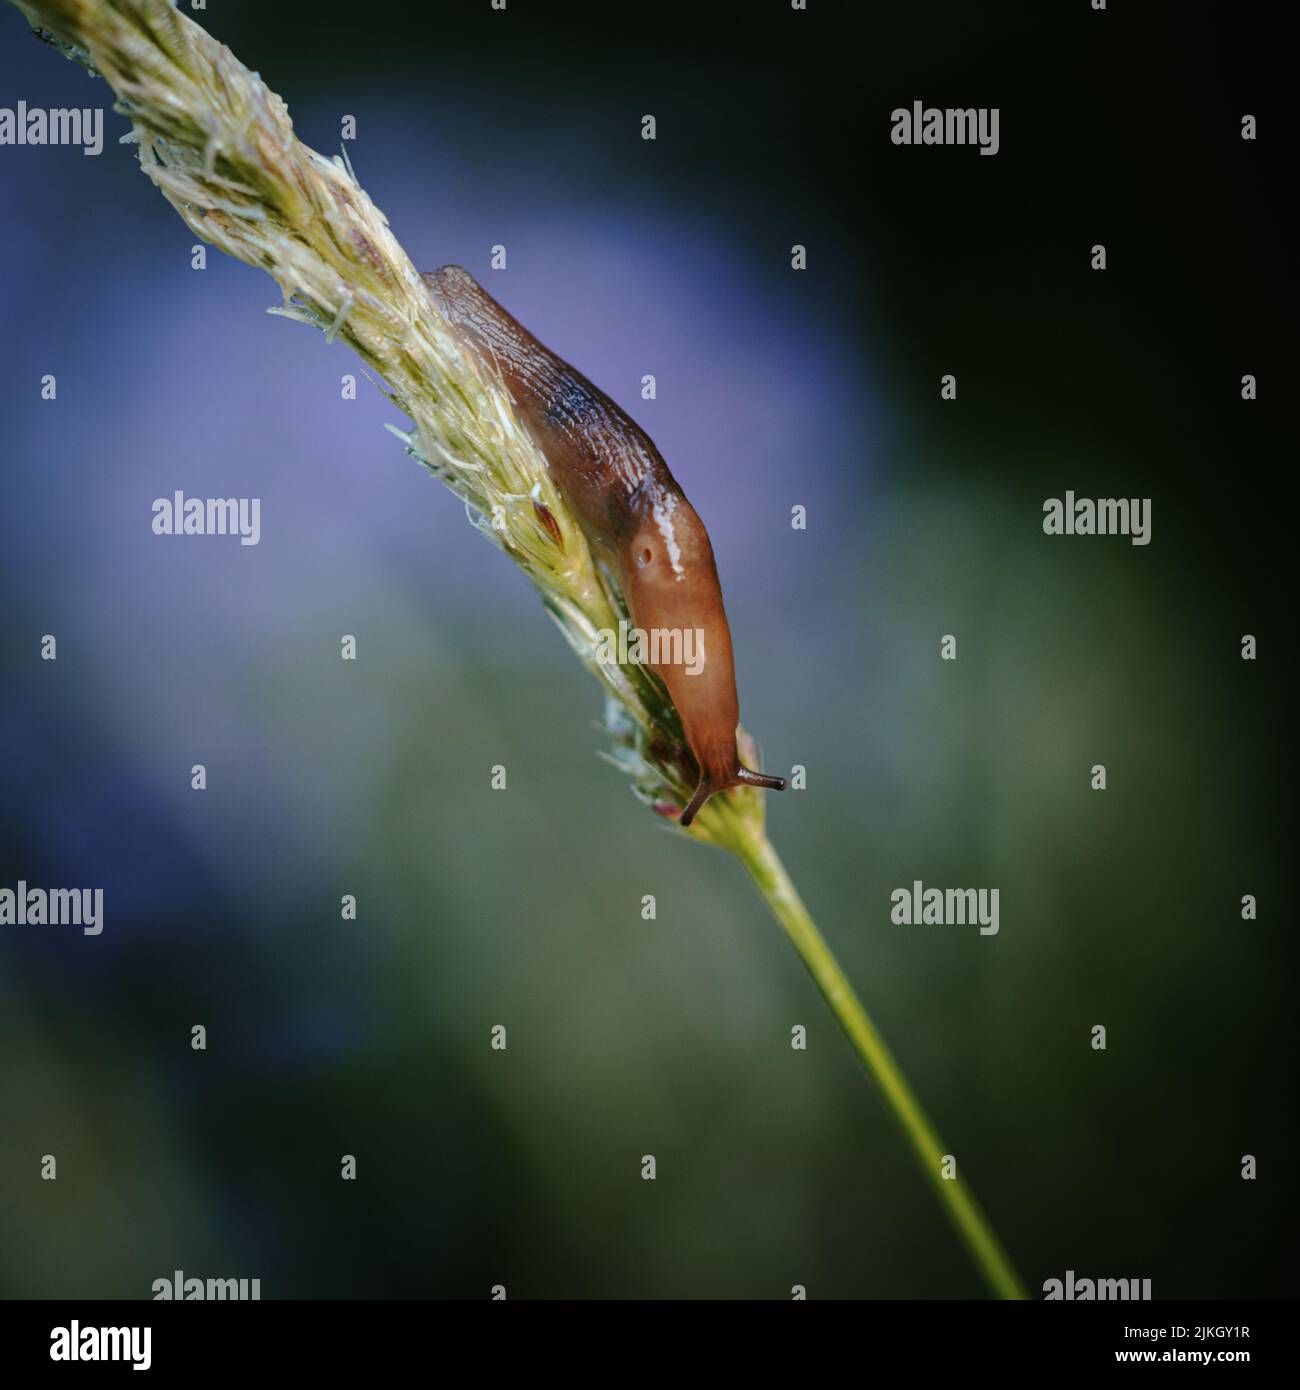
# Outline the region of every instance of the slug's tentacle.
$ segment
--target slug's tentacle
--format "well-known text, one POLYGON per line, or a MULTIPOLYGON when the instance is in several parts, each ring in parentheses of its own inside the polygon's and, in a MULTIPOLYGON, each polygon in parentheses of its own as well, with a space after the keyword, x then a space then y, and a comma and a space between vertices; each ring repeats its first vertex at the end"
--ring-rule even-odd
POLYGON ((696 815, 712 795, 736 785, 747 785, 775 791, 784 790, 786 784, 783 778, 756 772, 739 763, 727 779, 720 785, 707 775, 702 775, 695 792, 680 817, 680 824, 684 827, 689 827, 696 815))
POLYGON ((698 812, 717 789, 709 785, 706 779, 702 777, 691 800, 680 816, 679 823, 684 827, 689 827, 698 812))
POLYGON ((775 791, 785 790, 785 778, 752 771, 742 765, 737 771, 736 776, 737 783, 775 791))
MULTIPOLYGON (((456 337, 479 357, 489 372, 500 375, 589 543, 616 569, 637 631, 661 640, 646 662, 662 679, 677 711, 700 780, 679 821, 688 827, 710 796, 739 785, 781 790, 785 780, 747 769, 740 761, 737 743, 739 716, 730 633, 708 532, 651 440, 617 404, 523 328, 461 267, 447 266, 422 277, 456 337)), ((538 514, 542 525, 559 530, 552 516, 538 514)))

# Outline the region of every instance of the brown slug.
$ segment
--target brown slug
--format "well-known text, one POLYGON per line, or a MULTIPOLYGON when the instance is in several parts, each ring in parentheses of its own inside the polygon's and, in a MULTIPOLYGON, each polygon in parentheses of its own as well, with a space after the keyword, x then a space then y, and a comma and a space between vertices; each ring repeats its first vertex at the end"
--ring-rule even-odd
POLYGON ((490 374, 499 371, 524 421, 591 546, 618 574, 636 627, 646 633, 664 629, 700 635, 703 659, 694 675, 680 661, 651 666, 663 681, 677 711, 698 773, 698 785, 679 822, 687 827, 711 795, 741 784, 781 791, 784 779, 755 772, 741 764, 736 740, 739 715, 730 634, 710 540, 705 527, 650 439, 618 405, 530 334, 460 266, 446 266, 422 277, 456 336, 474 352, 490 374))

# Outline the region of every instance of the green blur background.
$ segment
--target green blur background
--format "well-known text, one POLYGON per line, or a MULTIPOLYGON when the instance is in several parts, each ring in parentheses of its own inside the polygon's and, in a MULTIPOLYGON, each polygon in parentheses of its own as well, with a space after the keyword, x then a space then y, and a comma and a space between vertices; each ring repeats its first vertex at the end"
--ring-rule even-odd
MULTIPOLYGON (((364 23, 351 5, 213 5, 200 18, 287 99, 304 140, 333 152, 340 112, 358 114, 357 172, 423 268, 459 260, 481 275, 494 241, 513 247, 507 304, 646 423, 712 530, 731 616, 743 713, 773 772, 806 766, 808 789, 769 798, 769 831, 801 891, 1031 1288, 1063 1275, 1151 1278, 1156 1297, 1294 1296, 1293 1235, 1293 697, 1287 520, 1275 494, 1283 402, 1280 312, 1293 276, 1269 171, 1268 7, 1005 5, 655 7, 388 5, 364 23), (888 113, 913 102, 1000 107, 1002 152, 892 147, 888 113), (1041 503, 1065 494, 1152 498, 1153 543, 1044 537, 1041 503), (1002 930, 891 925, 890 892, 913 883, 999 888, 1002 930), (638 401, 639 372, 659 370, 660 401, 638 401), (1262 117, 1258 146, 1237 138, 1243 111, 1262 117), (660 120, 651 151, 637 137, 643 111, 660 120), (794 241, 810 247, 803 277, 787 268, 794 241)), ((346 355, 262 311, 275 289, 242 265, 189 271, 189 233, 113 144, 95 161, 72 151, 3 151, 4 467, 0 631, 0 884, 105 885, 104 936, 0 928, 0 1291, 10 1297, 145 1297, 160 1276, 259 1277, 268 1297, 632 1298, 966 1298, 983 1288, 821 1000, 737 864, 666 833, 597 758, 599 697, 526 587, 379 429, 395 412, 375 393, 338 401, 346 355), (174 490, 264 497, 260 547, 161 541, 148 533, 150 500, 174 490), (32 379, 60 370, 57 433, 32 379), (58 663, 35 658, 43 632, 59 634, 58 663), (342 632, 358 634, 360 661, 338 660, 342 632), (208 764, 209 791, 189 790, 190 763, 208 764)), ((0 101, 83 101, 85 78, 36 44, 9 10, 0 13, 0 101)))

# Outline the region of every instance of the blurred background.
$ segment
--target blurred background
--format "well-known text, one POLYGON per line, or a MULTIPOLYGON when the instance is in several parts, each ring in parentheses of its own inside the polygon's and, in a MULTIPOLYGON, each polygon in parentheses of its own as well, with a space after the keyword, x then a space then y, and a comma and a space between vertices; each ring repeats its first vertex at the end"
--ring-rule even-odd
MULTIPOLYGON (((1294 940, 1287 914, 1294 806, 1290 539, 1277 487, 1282 411, 1281 316, 1292 270, 1263 153, 1279 137, 1259 56, 1276 43, 1267 6, 962 5, 632 6, 338 3, 225 1, 196 16, 285 97, 304 141, 333 154, 351 114, 355 171, 421 269, 463 263, 526 325, 635 414, 709 525, 728 601, 743 710, 771 772, 806 765, 808 790, 768 798, 771 837, 1032 1289, 1063 1274, 1150 1278, 1158 1296, 1293 1295, 1294 940), (913 103, 1001 108, 1001 153, 891 145, 889 111, 913 103), (1044 537, 1041 503, 1063 494, 1152 498, 1153 543, 1044 537), (1001 932, 890 924, 890 891, 913 883, 1000 888, 1001 932), (1259 144, 1239 140, 1242 113, 1261 118, 1259 144)), ((735 863, 663 832, 598 756, 600 700, 523 580, 381 427, 405 422, 368 384, 341 400, 349 353, 263 310, 279 300, 271 280, 216 253, 191 270, 192 236, 139 171, 109 110, 105 150, 0 148, 0 535, 0 885, 103 886, 105 931, 0 927, 0 1293, 143 1298, 163 1275, 259 1277, 266 1297, 631 1297, 978 1297, 983 1289, 809 979, 735 863), (152 534, 153 499, 261 497, 261 544, 152 534)), ((0 6, 0 106, 110 105, 108 90, 40 44, 0 6)))

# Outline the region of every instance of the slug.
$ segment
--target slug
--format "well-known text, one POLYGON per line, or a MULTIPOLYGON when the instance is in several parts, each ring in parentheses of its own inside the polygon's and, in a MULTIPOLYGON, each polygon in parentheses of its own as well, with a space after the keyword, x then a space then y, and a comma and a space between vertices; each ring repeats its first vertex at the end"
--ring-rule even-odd
POLYGON ((741 763, 737 745, 739 717, 731 638, 711 544, 705 527, 650 439, 616 403, 529 333, 460 266, 446 266, 422 277, 459 342, 469 348, 492 376, 499 371, 528 430, 591 546, 619 576, 635 627, 647 633, 665 629, 697 634, 704 658, 693 675, 682 662, 648 663, 663 681, 677 711, 698 777, 696 789, 679 820, 688 827, 710 796, 737 785, 783 790, 784 779, 753 771, 741 763))

